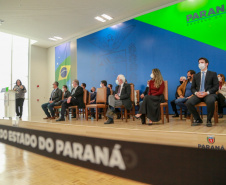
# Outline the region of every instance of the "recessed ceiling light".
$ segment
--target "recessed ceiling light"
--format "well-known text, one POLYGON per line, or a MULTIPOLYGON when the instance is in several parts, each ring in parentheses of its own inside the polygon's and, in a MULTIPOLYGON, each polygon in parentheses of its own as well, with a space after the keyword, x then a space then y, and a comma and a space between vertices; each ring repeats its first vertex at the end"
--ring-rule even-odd
POLYGON ((96 18, 95 16, 95 19, 102 22, 106 22, 106 20, 101 17, 97 16, 96 18))
POLYGON ((34 44, 39 41, 33 40, 31 38, 30 43, 32 45, 34 44))
POLYGON ((110 16, 106 14, 102 14, 101 16, 108 20, 111 20, 114 19, 110 16))
POLYGON ((57 41, 57 39, 53 38, 48 38, 48 39, 53 41, 57 41))
POLYGON ((63 38, 56 36, 54 36, 54 38, 59 40, 63 39, 63 38))

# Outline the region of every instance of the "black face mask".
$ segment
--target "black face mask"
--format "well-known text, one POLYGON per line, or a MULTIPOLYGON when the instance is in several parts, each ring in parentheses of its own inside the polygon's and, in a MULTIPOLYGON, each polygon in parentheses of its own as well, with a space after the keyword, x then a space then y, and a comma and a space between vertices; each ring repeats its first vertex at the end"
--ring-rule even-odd
POLYGON ((180 81, 180 84, 184 83, 182 82, 184 81, 180 81))
POLYGON ((90 92, 93 92, 91 89, 90 92))

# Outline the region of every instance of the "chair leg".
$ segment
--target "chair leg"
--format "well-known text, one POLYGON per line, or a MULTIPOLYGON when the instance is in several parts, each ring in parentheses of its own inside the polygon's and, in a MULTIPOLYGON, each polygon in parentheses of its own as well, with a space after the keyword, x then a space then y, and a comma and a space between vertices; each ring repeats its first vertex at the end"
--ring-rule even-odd
POLYGON ((134 118, 135 114, 135 106, 134 104, 132 113, 133 119, 134 122, 135 120, 135 116, 134 118))
POLYGON ((98 116, 98 108, 96 108, 96 118, 97 122, 99 117, 98 116))
POLYGON ((88 108, 86 106, 85 111, 85 115, 87 122, 88 120, 88 108))
POLYGON ((203 110, 201 106, 201 117, 203 121, 203 110))
POLYGON ((168 124, 169 122, 169 117, 168 104, 166 107, 166 117, 168 124))
POLYGON ((214 117, 214 121, 216 126, 216 123, 218 123, 218 104, 216 102, 215 104, 214 117))
POLYGON ((193 115, 191 113, 190 119, 192 125, 193 122, 193 115))
POLYGON ((164 109, 162 105, 161 107, 161 116, 162 124, 164 124, 164 109))
POLYGON ((124 111, 125 115, 125 119, 127 123, 128 114, 127 116, 127 110, 126 107, 124 111))
POLYGON ((78 121, 79 117, 79 108, 76 108, 76 112, 77 116, 76 115, 78 121))
MULTIPOLYGON (((123 109, 121 107, 121 118, 123 122, 123 109)), ((124 114, 125 116, 125 111, 124 114)))
POLYGON ((180 120, 182 120, 182 108, 180 108, 180 120))

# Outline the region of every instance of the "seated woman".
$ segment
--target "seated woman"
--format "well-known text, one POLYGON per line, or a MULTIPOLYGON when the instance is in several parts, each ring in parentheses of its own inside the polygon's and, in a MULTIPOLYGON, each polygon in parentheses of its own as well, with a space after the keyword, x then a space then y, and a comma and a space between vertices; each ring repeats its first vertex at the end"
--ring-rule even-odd
POLYGON ((163 78, 159 69, 153 69, 152 71, 151 78, 152 78, 149 83, 149 91, 148 96, 145 96, 142 104, 138 113, 138 114, 135 115, 136 120, 137 119, 141 118, 142 122, 142 124, 146 124, 145 121, 145 115, 147 115, 148 120, 149 118, 149 122, 150 126, 153 122, 157 122, 159 121, 161 116, 160 103, 165 102, 163 93, 164 89, 164 83, 163 78))
POLYGON ((225 76, 223 74, 219 74, 218 76, 219 84, 218 99, 218 108, 219 118, 223 118, 223 109, 226 105, 226 87, 225 76))

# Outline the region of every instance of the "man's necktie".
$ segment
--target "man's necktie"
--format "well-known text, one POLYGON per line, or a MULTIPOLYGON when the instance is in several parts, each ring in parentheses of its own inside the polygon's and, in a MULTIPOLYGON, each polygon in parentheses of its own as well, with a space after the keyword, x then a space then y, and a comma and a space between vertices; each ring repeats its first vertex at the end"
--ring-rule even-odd
POLYGON ((203 92, 205 91, 205 86, 204 88, 205 84, 205 72, 202 72, 202 78, 201 83, 201 87, 200 91, 203 92))

